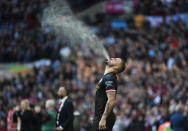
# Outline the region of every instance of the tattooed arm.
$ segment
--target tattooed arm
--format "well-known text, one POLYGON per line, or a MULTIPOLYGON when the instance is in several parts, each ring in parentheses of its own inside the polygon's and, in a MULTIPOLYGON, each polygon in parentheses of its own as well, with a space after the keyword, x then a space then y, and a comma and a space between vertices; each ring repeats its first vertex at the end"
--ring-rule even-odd
POLYGON ((108 100, 106 104, 105 110, 103 114, 102 119, 106 119, 108 115, 109 115, 113 108, 116 103, 116 92, 115 91, 113 92, 108 92, 107 94, 108 100))
POLYGON ((114 92, 109 92, 107 93, 108 99, 107 103, 106 104, 105 110, 99 123, 99 129, 105 129, 106 127, 106 120, 108 116, 112 110, 114 106, 116 103, 116 91, 112 91, 114 92))

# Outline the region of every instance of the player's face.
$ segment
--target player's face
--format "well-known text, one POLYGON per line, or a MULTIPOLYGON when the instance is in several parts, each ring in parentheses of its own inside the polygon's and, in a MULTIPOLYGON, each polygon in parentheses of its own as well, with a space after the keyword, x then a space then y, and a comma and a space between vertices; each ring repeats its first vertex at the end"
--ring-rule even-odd
POLYGON ((119 58, 112 58, 106 63, 110 66, 119 66, 117 65, 121 64, 121 59, 119 58))

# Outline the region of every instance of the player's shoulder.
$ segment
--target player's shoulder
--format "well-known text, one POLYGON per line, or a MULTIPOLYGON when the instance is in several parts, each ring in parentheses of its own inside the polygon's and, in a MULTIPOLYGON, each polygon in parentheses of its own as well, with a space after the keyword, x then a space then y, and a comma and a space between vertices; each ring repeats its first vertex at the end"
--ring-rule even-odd
POLYGON ((117 79, 116 73, 110 72, 111 73, 107 73, 104 77, 105 77, 105 80, 112 80, 116 81, 117 79))

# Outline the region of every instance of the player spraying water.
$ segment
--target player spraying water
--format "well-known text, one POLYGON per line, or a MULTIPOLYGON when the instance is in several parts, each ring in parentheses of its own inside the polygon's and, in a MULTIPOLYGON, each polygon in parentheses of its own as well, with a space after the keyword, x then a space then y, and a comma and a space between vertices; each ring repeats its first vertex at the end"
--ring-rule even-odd
POLYGON ((95 114, 93 124, 93 131, 103 130, 108 131, 112 131, 113 126, 115 122, 115 115, 113 112, 113 107, 115 106, 116 102, 116 97, 118 85, 117 82, 117 74, 118 74, 124 71, 125 67, 125 62, 123 59, 119 58, 112 58, 106 62, 106 68, 103 76, 96 87, 95 107, 95 114))

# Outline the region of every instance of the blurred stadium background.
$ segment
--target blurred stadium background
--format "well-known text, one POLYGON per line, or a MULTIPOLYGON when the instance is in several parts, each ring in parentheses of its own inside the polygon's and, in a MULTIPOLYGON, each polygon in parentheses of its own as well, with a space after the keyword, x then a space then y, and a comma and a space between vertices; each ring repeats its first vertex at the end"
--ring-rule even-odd
MULTIPOLYGON (((127 69, 120 77, 118 91, 117 104, 115 111, 117 118, 113 131, 157 131, 160 125, 170 120, 170 117, 181 107, 181 112, 188 120, 188 35, 188 0, 114 0, 110 1, 100 0, 69 0, 68 2, 75 13, 80 18, 91 27, 91 31, 96 33, 100 37, 105 39, 105 45, 111 57, 116 57, 121 54, 127 57, 127 69)), ((0 131, 5 131, 8 124, 7 118, 9 110, 13 109, 17 105, 19 105, 21 100, 28 99, 32 105, 40 105, 43 113, 45 109, 44 105, 47 98, 58 100, 56 93, 59 86, 64 85, 70 88, 72 92, 71 97, 75 104, 75 110, 80 113, 80 126, 82 131, 89 131, 94 111, 95 86, 100 79, 103 73, 104 65, 99 57, 96 58, 94 53, 89 49, 82 46, 72 46, 65 36, 58 38, 54 35, 48 27, 44 32, 40 24, 40 20, 44 8, 48 6, 50 0, 0 0, 0 131)))

